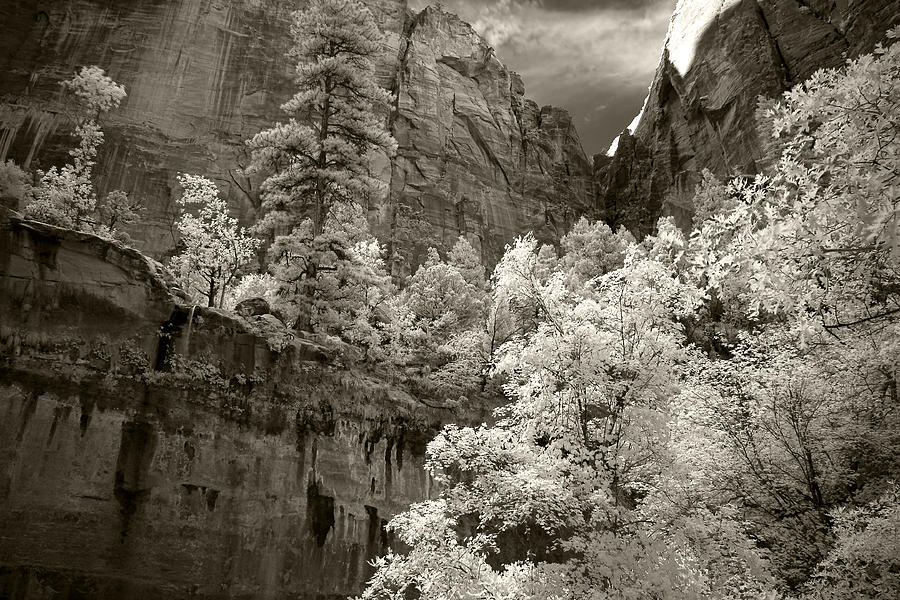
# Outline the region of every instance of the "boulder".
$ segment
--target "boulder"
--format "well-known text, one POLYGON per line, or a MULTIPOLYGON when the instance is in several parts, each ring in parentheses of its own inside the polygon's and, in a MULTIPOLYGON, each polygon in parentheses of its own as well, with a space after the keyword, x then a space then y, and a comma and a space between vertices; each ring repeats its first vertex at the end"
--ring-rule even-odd
POLYGON ((236 313, 246 318, 247 317, 271 314, 271 308, 267 300, 263 298, 257 297, 255 298, 249 298, 238 303, 234 309, 236 313))

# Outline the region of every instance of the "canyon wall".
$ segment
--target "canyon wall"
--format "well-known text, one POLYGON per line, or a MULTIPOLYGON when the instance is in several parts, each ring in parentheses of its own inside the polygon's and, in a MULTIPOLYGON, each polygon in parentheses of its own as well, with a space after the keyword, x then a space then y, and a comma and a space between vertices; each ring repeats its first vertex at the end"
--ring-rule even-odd
MULTIPOLYGON (((337 355, 314 339, 292 338, 271 315, 244 318, 186 305, 157 262, 111 241, 29 222, 5 210, 0 216, 0 598, 335 598, 357 593, 370 573, 368 562, 395 543, 383 525, 395 513, 435 492, 423 468, 425 443, 443 422, 481 422, 488 402, 451 405, 415 396, 385 375, 337 355)), ((689 223, 691 192, 703 167, 723 176, 756 173, 768 159, 753 117, 757 95, 775 96, 822 66, 838 65, 844 55, 868 51, 900 17, 898 1, 681 0, 642 117, 612 157, 596 156, 592 173, 568 114, 527 101, 522 82, 464 22, 435 8, 412 14, 401 0, 368 1, 388 38, 379 67, 380 82, 398 96, 389 124, 400 145, 396 159, 381 166, 391 194, 369 214, 377 232, 388 235, 398 205, 420 210, 437 238, 448 244, 460 233, 479 244, 490 262, 514 234, 534 228, 549 238, 561 232, 578 214, 595 210, 611 222, 646 234, 661 213, 689 223)), ((212 176, 246 223, 256 217, 258 183, 240 172, 248 159, 243 141, 281 117, 278 106, 291 94, 287 25, 296 2, 285 0, 178 0, 171 2, 76 0, 25 0, 1 6, 0 158, 12 158, 31 169, 65 162, 73 122, 59 84, 83 64, 98 64, 129 90, 127 101, 102 122, 107 134, 98 171, 100 192, 120 188, 143 198, 150 208, 147 220, 131 232, 143 247, 160 258, 172 247, 176 172, 190 171, 212 176)))
MULTIPOLYGON (((141 198, 150 209, 143 222, 130 232, 143 250, 161 258, 174 246, 178 171, 204 174, 216 180, 236 214, 249 223, 257 216, 259 179, 242 175, 249 161, 244 141, 284 116, 278 107, 293 94, 292 65, 285 55, 291 43, 288 31, 291 12, 304 4, 295 0, 177 0, 169 2, 78 0, 27 0, 0 5, 4 34, 0 39, 0 160, 11 158, 29 170, 66 162, 66 149, 73 144, 71 106, 60 85, 82 65, 96 64, 127 89, 128 96, 120 108, 103 117, 106 140, 100 151, 97 179, 100 194, 118 188, 141 198)), ((589 210, 592 199, 590 162, 584 154, 570 117, 561 109, 540 108, 525 99, 522 80, 506 68, 467 23, 433 8, 414 14, 403 0, 366 0, 386 35, 384 54, 378 62, 380 83, 397 94, 397 109, 387 120, 401 147, 394 162, 379 165, 383 179, 390 182, 390 196, 369 212, 376 231, 387 238, 397 206, 406 206, 429 222, 435 239, 449 245, 461 233, 483 249, 486 261, 493 261, 515 234, 538 228, 551 237, 577 214, 589 210)))
MULTIPOLYGON (((622 135, 614 156, 597 155, 592 164, 584 155, 570 116, 563 110, 535 105, 525 97, 524 83, 464 21, 435 8, 413 13, 403 0, 367 0, 387 37, 378 66, 380 84, 396 93, 396 110, 385 117, 400 146, 396 159, 378 166, 391 192, 379 205, 370 207, 370 221, 382 239, 396 238, 398 207, 407 207, 427 221, 431 236, 411 235, 401 253, 414 262, 424 240, 450 245, 458 235, 467 235, 490 264, 515 234, 534 229, 543 240, 557 237, 580 213, 603 217, 614 226, 625 225, 640 234, 647 233, 661 214, 674 215, 681 225, 689 224, 692 192, 704 167, 723 177, 757 173, 766 162, 765 141, 757 132, 754 114, 758 95, 774 97, 818 68, 840 65, 844 56, 868 51, 900 17, 899 0, 680 0, 673 16, 664 52, 636 130, 622 135)), ((131 0, 112 4, 95 0, 25 0, 0 6, 0 19, 9 33, 0 40, 0 159, 11 158, 32 170, 62 163, 71 144, 72 116, 60 84, 81 65, 98 64, 130 93, 121 108, 103 117, 108 139, 101 149, 98 186, 101 193, 120 188, 143 199, 150 209, 143 222, 130 231, 141 249, 163 258, 175 243, 177 172, 204 173, 217 181, 235 213, 247 224, 257 218, 259 178, 247 178, 242 171, 250 161, 243 141, 282 117, 279 105, 292 94, 291 65, 287 59, 289 13, 303 3, 293 0, 181 0, 166 3, 131 0)))
POLYGON ((378 374, 332 354, 314 340, 294 338, 270 315, 242 318, 211 309, 189 308, 172 291, 159 264, 132 250, 95 237, 38 224, 0 213, 0 598, 28 599, 203 598, 335 598, 359 593, 372 570, 367 562, 386 551, 394 541, 384 527, 387 518, 435 492, 423 466, 425 445, 442 422, 484 418, 481 404, 448 408, 435 401, 417 399, 378 374))
POLYGON ((591 170, 570 116, 565 111, 548 107, 541 108, 524 97, 525 87, 520 77, 506 68, 483 39, 466 23, 438 9, 428 8, 410 19, 401 50, 398 90, 398 109, 392 128, 400 146, 392 175, 392 193, 403 202, 411 202, 441 231, 446 244, 461 233, 481 243, 489 263, 501 255, 505 244, 516 234, 534 230, 549 239, 560 236, 577 215, 590 211, 591 170))
MULTIPOLYGON (((30 222, 6 211, 0 217, 0 598, 331 598, 357 594, 371 572, 368 562, 394 543, 383 524, 395 513, 435 492, 423 468, 425 443, 443 422, 481 422, 490 400, 450 405, 413 395, 392 379, 335 355, 312 339, 291 338, 271 315, 246 319, 186 305, 157 262, 107 240, 30 222)), ((12 159, 32 171, 63 163, 71 146, 74 112, 60 85, 81 65, 98 64, 129 91, 124 104, 101 120, 106 135, 96 170, 99 193, 119 188, 142 199, 150 211, 130 232, 143 251, 162 259, 173 246, 177 172, 194 172, 212 177, 246 224, 256 218, 258 181, 241 173, 249 161, 244 141, 282 117, 279 105, 293 93, 288 51, 290 13, 303 3, 287 0, 175 1, 25 0, 0 5, 4 34, 0 41, 0 160, 12 159)), ((368 0, 387 38, 378 66, 381 85, 396 93, 396 110, 386 118, 400 146, 397 158, 380 166, 391 193, 369 213, 376 232, 388 237, 402 205, 425 217, 434 239, 449 246, 458 235, 466 235, 491 263, 515 234, 534 229, 552 239, 592 203, 591 171, 568 113, 526 100, 523 81, 505 67, 469 25, 437 9, 411 13, 402 0, 368 0)), ((414 261, 420 239, 410 239, 407 254, 414 261)))
POLYGON ((681 226, 689 226, 692 213, 691 197, 704 168, 721 177, 756 174, 766 163, 766 138, 757 131, 755 113, 758 95, 772 98, 802 81, 819 68, 840 66, 846 57, 870 51, 890 27, 900 23, 900 3, 896 0, 680 0, 673 15, 661 61, 649 90, 649 95, 635 131, 622 134, 615 155, 593 157, 598 214, 615 226, 623 225, 640 234, 649 233, 660 215, 673 215, 681 226))

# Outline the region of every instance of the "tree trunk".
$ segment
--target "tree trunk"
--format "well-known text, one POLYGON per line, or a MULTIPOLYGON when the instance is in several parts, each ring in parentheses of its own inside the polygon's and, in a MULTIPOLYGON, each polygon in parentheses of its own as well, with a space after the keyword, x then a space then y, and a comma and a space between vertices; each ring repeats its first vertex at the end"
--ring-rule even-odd
MULTIPOLYGON (((327 154, 325 148, 325 143, 327 139, 330 122, 330 103, 332 90, 330 79, 326 79, 324 83, 325 89, 325 98, 322 111, 319 135, 319 144, 318 169, 323 170, 327 164, 327 154)), ((320 235, 324 232, 325 219, 326 217, 326 191, 325 187, 326 181, 320 173, 317 178, 317 185, 313 221, 313 237, 320 235)))
POLYGON ((216 286, 215 285, 215 277, 211 275, 208 296, 208 307, 213 308, 215 307, 216 286))

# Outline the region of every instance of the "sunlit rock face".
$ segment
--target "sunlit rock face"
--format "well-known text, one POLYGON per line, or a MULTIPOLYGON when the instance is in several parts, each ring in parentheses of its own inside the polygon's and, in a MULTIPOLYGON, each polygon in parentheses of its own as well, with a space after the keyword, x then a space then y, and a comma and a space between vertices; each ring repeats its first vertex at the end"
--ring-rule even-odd
POLYGON ((523 81, 504 66, 484 40, 455 16, 430 7, 410 20, 401 52, 398 112, 392 129, 401 147, 392 174, 392 192, 394 197, 424 211, 446 242, 461 234, 480 241, 488 258, 496 258, 515 234, 534 229, 553 237, 562 231, 575 215, 586 211, 591 186, 589 165, 571 119, 565 111, 548 107, 541 109, 525 98, 523 81), (553 206, 553 169, 563 171, 573 192, 567 195, 567 207, 553 206))
MULTIPOLYGON (((82 65, 97 64, 128 90, 123 106, 102 118, 107 140, 101 148, 97 173, 100 194, 119 188, 143 198, 150 210, 143 224, 131 232, 143 249, 160 258, 173 247, 177 172, 190 172, 213 177, 245 223, 253 220, 259 207, 258 178, 247 179, 241 171, 250 162, 244 141, 284 116, 278 107, 293 94, 292 67, 288 59, 290 14, 303 4, 295 0, 259 0, 143 2, 102 2, 98 0, 26 1, 0 5, 5 34, 0 41, 0 159, 12 158, 30 170, 63 163, 72 144, 72 114, 59 84, 82 65)), ((393 165, 381 161, 381 177, 390 184, 390 195, 370 212, 376 231, 385 236, 391 228, 396 205, 405 204, 423 213, 438 239, 450 244, 460 233, 483 245, 487 262, 494 260, 513 235, 534 228, 545 228, 548 237, 591 204, 590 168, 570 119, 563 111, 539 108, 525 100, 523 82, 505 67, 469 25, 434 8, 419 14, 408 10, 405 0, 366 0, 387 36, 384 52, 377 65, 381 85, 397 93, 397 112, 386 117, 401 146, 393 165), (554 171, 564 172, 571 181, 568 209, 548 210, 548 188, 554 171), (522 134, 531 128, 543 132, 550 143, 528 144, 522 134)))
POLYGON ((436 492, 423 468, 425 445, 442 422, 468 422, 484 419, 480 401, 452 407, 417 398, 362 367, 338 363, 312 339, 276 347, 261 333, 262 320, 187 306, 172 292, 159 265, 136 252, 96 237, 24 221, 0 210, 0 598, 113 600, 143 598, 335 598, 358 594, 373 571, 368 563, 394 544, 384 522, 396 513, 436 492))
POLYGON ((595 179, 599 211, 614 225, 624 225, 641 234, 649 233, 660 215, 673 215, 681 226, 689 226, 692 212, 691 197, 704 167, 721 177, 755 174, 763 167, 765 139, 757 130, 755 115, 758 96, 773 97, 810 76, 816 69, 841 65, 845 55, 854 56, 871 50, 891 25, 900 22, 900 11, 895 0, 873 0, 842 2, 815 0, 680 0, 672 19, 663 55, 652 83, 645 109, 631 135, 623 135, 613 156, 595 156, 595 179))

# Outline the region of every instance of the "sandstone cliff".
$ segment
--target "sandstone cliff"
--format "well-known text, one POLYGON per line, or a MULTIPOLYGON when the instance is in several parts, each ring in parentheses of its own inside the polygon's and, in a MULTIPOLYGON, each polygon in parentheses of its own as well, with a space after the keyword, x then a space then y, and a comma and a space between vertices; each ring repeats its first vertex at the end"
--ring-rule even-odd
MULTIPOLYGON (((173 246, 177 172, 204 173, 217 181, 238 215, 251 222, 258 206, 256 183, 240 174, 248 159, 244 141, 283 116, 278 106, 292 95, 292 66, 287 59, 289 16, 301 4, 294 0, 229 0, 221 3, 196 0, 150 3, 133 0, 111 3, 98 0, 26 1, 0 5, 0 17, 5 33, 0 42, 0 160, 10 157, 31 170, 65 162, 72 124, 59 83, 71 76, 79 65, 98 64, 129 91, 127 100, 101 123, 108 135, 99 157, 98 184, 101 193, 118 188, 141 197, 151 209, 144 223, 130 232, 144 250, 159 257, 173 246)), ((523 82, 494 56, 492 50, 466 23, 439 10, 408 11, 405 0, 367 0, 387 36, 379 71, 382 85, 398 93, 397 110, 390 123, 401 147, 393 165, 383 165, 383 178, 391 183, 390 197, 370 212, 377 231, 386 237, 399 204, 422 212, 437 238, 449 243, 462 233, 484 246, 486 260, 494 260, 513 235, 533 228, 558 228, 591 205, 591 171, 570 118, 561 110, 538 107, 525 99, 523 82), (569 202, 562 209, 546 190, 562 189, 569 202)))
POLYGON ((329 354, 312 340, 278 338, 279 325, 260 317, 245 320, 211 309, 190 309, 172 294, 157 263, 109 241, 31 222, 0 213, 0 597, 42 600, 54 598, 334 598, 358 593, 371 572, 367 563, 393 543, 383 524, 393 515, 433 492, 423 467, 424 446, 441 422, 484 418, 477 407, 444 408, 430 400, 431 407, 375 373, 329 354))
POLYGON ((690 225, 692 193, 705 167, 721 177, 756 173, 763 165, 765 140, 757 133, 754 115, 758 96, 775 97, 819 68, 840 66, 845 57, 870 51, 890 27, 900 22, 900 3, 896 0, 715 0, 680 0, 673 16, 662 58, 652 83, 646 105, 635 131, 623 134, 614 156, 595 156, 594 165, 598 212, 614 225, 623 224, 642 235, 648 233, 661 214, 673 215, 681 225, 690 225))
POLYGON ((591 186, 590 164, 585 156, 571 119, 565 111, 548 107, 541 109, 525 98, 523 81, 500 62, 486 42, 468 25, 455 16, 430 7, 410 20, 401 46, 398 112, 392 128, 400 146, 392 175, 392 194, 402 202, 410 202, 423 210, 429 222, 437 226, 446 242, 463 233, 482 243, 487 257, 496 259, 514 234, 547 227, 557 234, 576 214, 588 211, 591 186), (559 171, 573 191, 567 194, 568 205, 561 205, 554 195, 554 169, 559 171))

